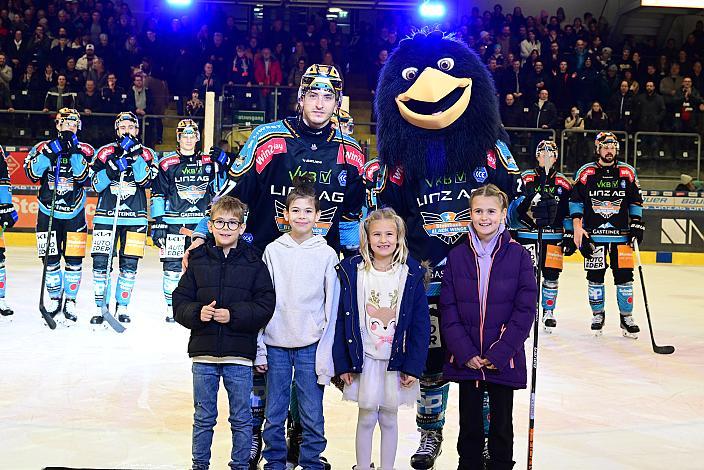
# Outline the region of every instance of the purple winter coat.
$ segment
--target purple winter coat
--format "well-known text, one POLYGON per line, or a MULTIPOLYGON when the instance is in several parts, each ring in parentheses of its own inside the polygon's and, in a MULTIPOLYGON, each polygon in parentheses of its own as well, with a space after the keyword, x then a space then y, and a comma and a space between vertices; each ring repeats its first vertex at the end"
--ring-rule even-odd
POLYGON ((512 240, 507 230, 501 234, 493 252, 488 284, 486 306, 480 305, 478 265, 475 251, 470 236, 467 242, 456 247, 449 252, 443 276, 440 297, 440 326, 446 353, 443 376, 448 381, 480 380, 505 385, 515 389, 526 388, 527 374, 524 346, 535 316, 537 293, 536 280, 529 252, 519 244, 512 240), (498 369, 490 370, 485 367, 479 370, 469 368, 465 365, 474 355, 486 358, 498 369))

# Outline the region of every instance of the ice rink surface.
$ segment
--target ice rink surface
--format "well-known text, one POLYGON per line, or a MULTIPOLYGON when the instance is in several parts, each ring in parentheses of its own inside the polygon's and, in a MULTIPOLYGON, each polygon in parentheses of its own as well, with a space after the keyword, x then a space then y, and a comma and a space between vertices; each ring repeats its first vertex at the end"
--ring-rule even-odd
MULTIPOLYGON (((16 311, 12 322, 0 318, 0 468, 14 470, 58 466, 101 468, 181 469, 189 467, 192 408, 190 362, 186 353, 188 331, 179 325, 164 323, 164 302, 161 290, 161 266, 153 247, 141 265, 130 311, 133 321, 121 336, 108 329, 92 330, 88 322, 94 311, 90 257, 84 261, 84 278, 78 301, 80 321, 74 326, 50 331, 43 323, 37 308, 41 267, 31 248, 8 248, 8 302, 16 311)), ((704 444, 704 267, 649 265, 644 267, 657 343, 675 345, 675 355, 661 357, 652 352, 637 276, 635 318, 642 331, 639 340, 623 338, 619 329, 614 287, 607 274, 607 315, 603 338, 592 337, 585 276, 579 264, 567 263, 561 280, 556 317, 559 325, 553 335, 540 334, 534 465, 535 469, 701 469, 704 444)), ((341 394, 331 386, 325 393, 327 456, 335 469, 350 469, 354 462, 354 433, 357 411, 353 404, 341 402, 341 394)), ((529 391, 516 392, 514 418, 516 469, 526 467, 529 391)), ((227 468, 230 440, 225 393, 221 388, 219 419, 215 434, 211 469, 227 468)), ((418 438, 412 409, 399 411, 400 438, 396 469, 407 469, 418 438)), ((457 393, 452 387, 443 450, 436 469, 456 469, 457 393)), ((533 338, 525 344, 529 358, 533 338)), ((374 458, 378 463, 377 432, 374 458)))

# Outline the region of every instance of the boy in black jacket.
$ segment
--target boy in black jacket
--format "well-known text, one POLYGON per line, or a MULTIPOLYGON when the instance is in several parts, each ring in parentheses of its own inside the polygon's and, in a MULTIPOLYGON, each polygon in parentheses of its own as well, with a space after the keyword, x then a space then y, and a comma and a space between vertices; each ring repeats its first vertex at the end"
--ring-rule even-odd
POLYGON ((244 217, 247 207, 237 199, 223 195, 212 207, 208 226, 216 241, 205 244, 192 251, 188 267, 173 294, 174 316, 177 322, 192 330, 187 351, 193 359, 192 369, 194 386, 193 469, 208 469, 210 461, 210 451, 217 414, 217 395, 221 376, 228 394, 233 445, 229 467, 239 469, 248 469, 252 429, 250 399, 252 384, 252 367, 263 373, 266 369, 265 365, 257 365, 258 335, 273 315, 275 304, 275 293, 268 270, 253 247, 245 242, 237 243, 245 229, 244 217))

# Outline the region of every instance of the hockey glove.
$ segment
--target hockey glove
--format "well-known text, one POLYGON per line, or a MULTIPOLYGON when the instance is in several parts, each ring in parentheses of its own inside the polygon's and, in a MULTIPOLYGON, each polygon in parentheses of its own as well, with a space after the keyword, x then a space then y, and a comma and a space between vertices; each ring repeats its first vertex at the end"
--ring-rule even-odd
POLYGON ((59 138, 65 151, 68 151, 79 147, 79 142, 75 133, 70 131, 66 130, 59 133, 59 138))
POLYGON ((580 252, 585 259, 591 259, 591 258, 596 250, 596 246, 590 238, 584 235, 582 239, 582 243, 579 249, 580 252))
POLYGON ((117 144, 120 148, 124 150, 128 158, 133 159, 137 158, 142 152, 143 146, 138 137, 132 136, 128 134, 118 139, 117 144))
POLYGON ((571 232, 565 232, 562 239, 561 244, 564 256, 570 256, 574 254, 577 249, 576 245, 574 241, 574 234, 571 232))
POLYGON ((168 229, 168 225, 162 222, 161 218, 157 218, 152 226, 151 231, 151 237, 154 245, 161 249, 165 248, 165 242, 167 235, 168 229))
POLYGON ((643 223, 639 220, 635 220, 630 223, 629 232, 629 239, 632 246, 635 239, 639 245, 643 242, 644 232, 645 228, 643 223))
POLYGON ((10 228, 15 225, 15 224, 18 219, 18 215, 12 204, 2 204, 0 207, 0 227, 3 226, 6 228, 10 228))
POLYGON ((550 226, 554 221, 557 213, 558 203, 556 198, 547 193, 541 193, 539 199, 532 205, 532 214, 536 225, 542 228, 550 226))
POLYGON ((232 162, 232 159, 229 153, 217 147, 213 147, 210 153, 211 162, 216 163, 220 172, 228 170, 232 162))
POLYGON ((536 192, 531 194, 525 194, 523 200, 517 208, 518 215, 520 222, 529 228, 535 228, 535 223, 533 219, 529 213, 531 209, 534 200, 539 199, 539 195, 536 192))
POLYGON ((61 140, 62 139, 54 139, 54 140, 47 142, 42 151, 42 154, 48 158, 52 166, 54 166, 60 154, 66 150, 61 140))

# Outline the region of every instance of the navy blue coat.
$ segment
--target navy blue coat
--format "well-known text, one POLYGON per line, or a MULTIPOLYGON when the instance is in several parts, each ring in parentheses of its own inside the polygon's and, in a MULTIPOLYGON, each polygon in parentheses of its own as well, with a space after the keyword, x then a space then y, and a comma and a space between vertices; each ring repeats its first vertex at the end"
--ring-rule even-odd
MULTIPOLYGON (((424 369, 430 341, 430 324, 429 311, 425 289, 423 282, 425 271, 418 262, 409 257, 406 263, 409 269, 399 310, 398 322, 392 344, 392 350, 388 367, 388 371, 398 371, 417 378, 421 377, 424 369)), ((349 373, 361 373, 364 359, 363 345, 360 328, 357 294, 358 265, 363 259, 358 255, 343 260, 336 268, 342 286, 333 347, 333 356, 336 374, 349 373)))

